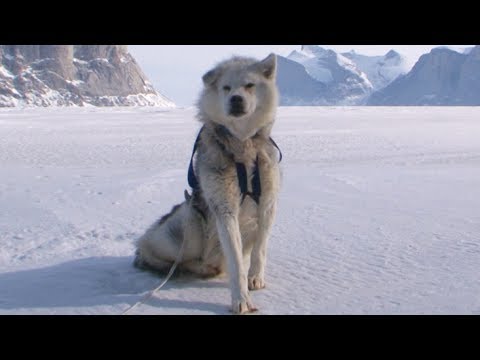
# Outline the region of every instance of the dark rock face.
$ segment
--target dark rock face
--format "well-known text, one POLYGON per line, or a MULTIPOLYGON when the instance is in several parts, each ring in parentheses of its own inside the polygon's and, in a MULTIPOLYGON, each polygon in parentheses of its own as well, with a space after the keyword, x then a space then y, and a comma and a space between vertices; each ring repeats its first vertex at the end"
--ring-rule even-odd
POLYGON ((465 104, 480 105, 480 46, 476 46, 466 55, 468 55, 459 72, 457 95, 465 104))
POLYGON ((94 45, 96 46, 88 45, 75 45, 75 57, 78 59, 87 61, 92 60, 98 58, 105 58, 118 57, 122 55, 124 56, 128 54, 128 49, 126 45, 94 45))
POLYGON ((126 45, 0 45, 0 107, 21 106, 83 106, 88 104, 96 106, 175 106, 172 102, 160 94, 156 92, 134 59, 129 53, 126 45))
POLYGON ((477 46, 467 53, 460 53, 444 48, 433 49, 430 53, 422 56, 408 74, 400 77, 383 89, 371 95, 367 103, 369 105, 382 105, 386 106, 399 105, 480 105, 480 46, 477 46))

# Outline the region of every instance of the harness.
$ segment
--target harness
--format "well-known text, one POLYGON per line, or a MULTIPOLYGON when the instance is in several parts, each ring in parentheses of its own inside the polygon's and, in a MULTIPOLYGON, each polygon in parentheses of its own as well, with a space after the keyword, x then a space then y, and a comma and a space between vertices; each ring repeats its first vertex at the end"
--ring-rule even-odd
MULTIPOLYGON (((251 193, 248 190, 248 184, 246 167, 243 163, 235 162, 239 188, 242 196, 241 203, 242 203, 247 195, 249 196, 258 204, 262 192, 261 188, 260 173, 258 165, 258 154, 255 163, 253 172, 252 183, 251 181, 252 189, 251 193)), ((195 141, 188 171, 188 182, 190 187, 195 190, 199 190, 199 184, 194 172, 193 163, 193 159, 198 146, 201 134, 203 131, 205 126, 203 126, 199 132, 195 141)), ((226 135, 232 136, 229 130, 221 124, 217 129, 226 135)), ((280 157, 279 161, 280 163, 283 157, 280 149, 273 139, 269 137, 270 142, 272 143, 279 152, 280 157)), ((217 143, 222 150, 226 152, 225 145, 216 139, 217 143)))

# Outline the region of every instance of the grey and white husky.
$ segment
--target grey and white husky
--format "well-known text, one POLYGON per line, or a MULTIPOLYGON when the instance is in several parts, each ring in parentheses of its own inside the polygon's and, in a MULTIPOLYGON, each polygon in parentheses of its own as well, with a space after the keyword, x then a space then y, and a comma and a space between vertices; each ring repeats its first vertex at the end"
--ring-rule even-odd
POLYGON ((278 93, 276 85, 276 56, 271 54, 262 61, 244 57, 234 57, 219 64, 203 76, 204 88, 198 102, 198 119, 204 124, 196 142, 188 179, 193 190, 191 195, 185 190, 185 201, 175 207, 147 230, 137 241, 135 265, 142 268, 151 268, 167 271, 175 261, 184 242, 183 255, 179 263, 180 268, 206 277, 215 276, 227 270, 229 276, 233 313, 244 313, 257 310, 250 299, 249 291, 265 288, 265 274, 267 243, 275 217, 280 182, 279 151, 270 135, 275 118, 278 101, 278 93))

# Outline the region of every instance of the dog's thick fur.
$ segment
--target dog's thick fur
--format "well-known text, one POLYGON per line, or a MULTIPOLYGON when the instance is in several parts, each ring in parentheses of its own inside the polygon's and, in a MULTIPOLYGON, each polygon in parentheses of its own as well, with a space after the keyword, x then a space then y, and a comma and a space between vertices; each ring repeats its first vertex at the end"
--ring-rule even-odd
POLYGON ((274 220, 280 181, 280 173, 277 150, 269 139, 276 113, 278 94, 275 82, 276 72, 276 56, 272 54, 262 61, 241 57, 235 57, 219 64, 203 76, 204 87, 198 103, 198 118, 205 125, 199 140, 195 166, 195 172, 200 186, 190 195, 185 191, 185 201, 150 227, 137 242, 135 265, 167 271, 176 259, 184 240, 185 248, 179 267, 206 277, 218 275, 226 270, 229 274, 232 299, 232 309, 234 313, 243 313, 257 310, 250 299, 249 290, 264 289, 267 242, 274 220), (258 204, 248 196, 242 201, 235 163, 242 162, 247 170, 248 186, 250 192, 252 174, 257 157, 261 183, 261 196, 258 204))

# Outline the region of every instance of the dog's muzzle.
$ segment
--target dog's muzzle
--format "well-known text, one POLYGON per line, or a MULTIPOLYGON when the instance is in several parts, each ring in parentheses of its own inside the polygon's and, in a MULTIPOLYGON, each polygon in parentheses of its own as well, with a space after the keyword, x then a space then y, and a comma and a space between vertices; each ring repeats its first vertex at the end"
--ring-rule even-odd
POLYGON ((244 100, 241 96, 237 95, 235 95, 231 97, 230 102, 230 112, 229 110, 230 115, 237 117, 241 116, 245 114, 244 105, 244 100))

